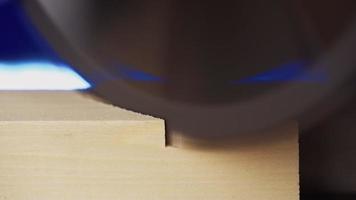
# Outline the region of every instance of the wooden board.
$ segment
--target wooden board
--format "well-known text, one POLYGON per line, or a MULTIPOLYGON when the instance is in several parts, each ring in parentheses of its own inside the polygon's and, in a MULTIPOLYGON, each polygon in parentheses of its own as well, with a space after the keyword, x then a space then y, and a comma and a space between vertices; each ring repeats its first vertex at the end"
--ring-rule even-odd
MULTIPOLYGON (((89 200, 94 199, 142 199, 146 200, 169 199, 195 199, 214 200, 218 199, 267 200, 297 200, 299 192, 297 127, 295 123, 289 123, 271 130, 279 135, 277 139, 248 145, 231 145, 207 148, 207 145, 194 145, 196 140, 190 140, 188 147, 164 147, 164 124, 162 120, 138 114, 98 102, 76 93, 0 93, 0 102, 2 106, 0 112, 0 200, 57 199, 89 200)), ((180 139, 180 144, 185 140, 180 139)))
POLYGON ((16 136, 24 140, 29 139, 37 140, 50 139, 56 140, 56 136, 74 136, 68 141, 73 143, 90 141, 101 142, 105 145, 112 144, 113 141, 118 141, 129 144, 151 145, 165 147, 165 140, 164 121, 149 116, 136 113, 123 109, 119 109, 111 105, 102 103, 88 96, 72 92, 0 92, 0 132, 3 137, 7 135, 16 136))

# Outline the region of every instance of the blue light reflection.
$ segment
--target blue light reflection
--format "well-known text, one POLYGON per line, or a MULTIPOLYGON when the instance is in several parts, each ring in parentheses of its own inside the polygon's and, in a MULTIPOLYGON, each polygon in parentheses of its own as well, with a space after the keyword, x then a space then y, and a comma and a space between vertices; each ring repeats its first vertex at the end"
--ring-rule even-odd
POLYGON ((234 84, 244 84, 265 83, 270 83, 291 82, 289 81, 297 82, 320 83, 327 81, 328 77, 325 69, 309 70, 308 67, 308 62, 298 61, 282 65, 278 67, 258 74, 248 77, 237 80, 232 80, 231 83, 234 84))
POLYGON ((30 61, 28 62, 0 62, 0 90, 81 90, 90 88, 90 84, 82 78, 82 77, 69 67, 63 64, 58 64, 47 62, 38 62, 30 61))

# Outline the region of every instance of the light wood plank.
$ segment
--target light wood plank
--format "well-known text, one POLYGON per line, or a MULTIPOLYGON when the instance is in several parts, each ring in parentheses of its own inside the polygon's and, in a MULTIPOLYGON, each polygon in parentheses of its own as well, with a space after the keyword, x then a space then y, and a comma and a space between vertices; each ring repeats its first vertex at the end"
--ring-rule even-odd
POLYGON ((99 103, 104 109, 111 107, 107 112, 116 114, 92 117, 87 113, 101 115, 101 108, 96 107, 96 102, 89 102, 79 94, 70 93, 64 94, 0 94, 2 103, 7 104, 6 115, 20 112, 27 113, 17 118, 1 114, 0 129, 0 199, 22 200, 69 199, 77 200, 104 199, 135 199, 154 200, 161 199, 224 200, 297 200, 299 192, 298 161, 298 129, 296 123, 289 123, 271 130, 280 136, 276 139, 263 143, 235 146, 231 144, 218 148, 203 148, 197 140, 189 140, 189 146, 182 145, 182 137, 180 148, 162 146, 164 127, 163 121, 99 103), (35 114, 33 106, 41 109, 41 105, 46 105, 41 117, 35 114), (78 111, 82 114, 72 114, 69 118, 65 112, 69 110, 73 113, 78 111), (95 107, 96 111, 85 111, 88 105, 95 107))
POLYGON ((62 140, 68 140, 68 136, 72 136, 70 142, 76 143, 80 141, 81 143, 91 142, 94 138, 96 142, 101 142, 105 145, 114 144, 129 144, 152 145, 160 147, 165 147, 165 142, 164 121, 159 119, 122 109, 117 108, 111 105, 102 103, 89 97, 90 96, 74 92, 0 92, 0 127, 2 136, 15 135, 25 141, 32 139, 38 143, 42 140, 50 140, 54 142, 62 140))

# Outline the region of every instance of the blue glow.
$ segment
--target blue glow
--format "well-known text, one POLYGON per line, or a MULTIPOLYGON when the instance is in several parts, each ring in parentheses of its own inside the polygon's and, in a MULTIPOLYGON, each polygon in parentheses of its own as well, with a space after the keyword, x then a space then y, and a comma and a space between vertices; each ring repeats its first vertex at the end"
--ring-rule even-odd
POLYGON ((289 81, 306 82, 318 83, 323 82, 327 80, 327 74, 325 70, 321 69, 312 71, 308 71, 307 66, 308 66, 306 62, 292 62, 294 63, 285 64, 276 68, 256 75, 241 79, 231 81, 231 83, 236 84, 240 84, 263 83, 268 83, 285 82, 289 81))
POLYGON ((8 0, 0 0, 0 5, 5 4, 3 3, 7 3, 8 0))
POLYGON ((122 78, 135 81, 139 81, 154 82, 162 82, 163 80, 161 77, 153 75, 144 71, 130 68, 124 67, 120 67, 118 73, 119 71, 119 76, 122 78))
POLYGON ((64 64, 60 64, 62 59, 60 58, 33 25, 26 13, 22 8, 20 0, 0 0, 0 25, 1 29, 0 34, 0 90, 76 90, 89 88, 90 84, 81 77, 72 69, 64 64), (49 61, 44 63, 44 60, 49 61), (42 60, 39 62, 35 61, 42 60))
POLYGON ((86 89, 90 88, 90 84, 82 78, 82 77, 69 67, 63 64, 56 64, 48 62, 15 62, 17 63, 9 62, 0 62, 0 90, 79 90, 86 89))
POLYGON ((50 46, 47 42, 37 30, 30 20, 30 18, 23 9, 20 0, 0 0, 0 25, 1 29, 0 34, 0 60, 48 60, 59 61, 61 60, 55 52, 50 46))

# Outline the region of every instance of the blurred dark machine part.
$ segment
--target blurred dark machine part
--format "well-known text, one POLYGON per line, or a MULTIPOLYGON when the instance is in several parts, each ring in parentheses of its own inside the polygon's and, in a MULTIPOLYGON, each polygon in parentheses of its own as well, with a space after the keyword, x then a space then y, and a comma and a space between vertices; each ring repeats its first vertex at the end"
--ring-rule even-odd
MULTIPOLYGON (((246 1, 227 0, 217 3, 209 1, 126 1, 66 1, 24 1, 24 5, 34 22, 54 47, 56 51, 81 73, 93 86, 93 92, 123 107, 166 119, 169 128, 191 136, 218 136, 237 135, 241 138, 244 132, 249 137, 253 131, 274 125, 284 120, 296 118, 316 105, 347 81, 353 78, 355 58, 353 54, 356 30, 352 15, 346 18, 345 26, 337 27, 333 38, 329 35, 323 36, 324 27, 319 24, 317 16, 313 21, 303 2, 278 0, 270 2, 260 0, 246 1)), ((312 10, 314 6, 307 6, 312 10)), ((305 115, 303 120, 309 116, 305 115)))
POLYGON ((356 193, 356 162, 353 157, 356 153, 355 140, 355 89, 356 39, 355 22, 356 2, 352 0, 332 1, 283 0, 269 1, 258 0, 250 1, 166 1, 162 0, 152 1, 125 0, 119 1, 71 0, 29 0, 23 2, 31 18, 59 53, 90 81, 94 84, 94 92, 121 106, 167 118, 169 127, 199 137, 221 133, 222 127, 226 127, 228 133, 222 134, 225 138, 232 133, 241 132, 240 137, 248 137, 241 133, 269 126, 290 118, 298 118, 301 124, 301 177, 302 191, 309 193, 318 192, 331 192, 356 193), (283 77, 273 81, 254 81, 262 78, 249 79, 245 78, 273 69, 277 66, 283 65, 292 66, 296 63, 310 63, 303 66, 303 73, 317 71, 321 68, 329 73, 329 80, 322 84, 318 83, 320 76, 310 82, 294 83, 311 76, 292 76, 291 81, 284 81, 283 77), (208 120, 216 122, 215 127, 208 120))
MULTIPOLYGON (((315 118, 321 120, 302 130, 300 141, 301 159, 301 185, 304 193, 323 193, 352 194, 356 193, 356 106, 356 83, 355 74, 352 74, 354 78, 344 83, 340 89, 332 94, 324 102, 320 102, 320 107, 315 110, 315 118)), ((350 23, 356 13, 356 2, 351 0, 346 0, 337 2, 333 1, 305 1, 304 2, 306 12, 310 14, 312 22, 320 33, 320 37, 326 49, 337 39, 340 34, 350 23)), ((342 195, 338 197, 334 199, 342 199, 342 195)), ((350 195, 343 198, 351 199, 350 195)), ((327 200, 327 195, 322 197, 327 200)))

